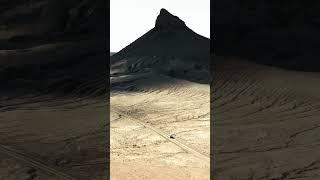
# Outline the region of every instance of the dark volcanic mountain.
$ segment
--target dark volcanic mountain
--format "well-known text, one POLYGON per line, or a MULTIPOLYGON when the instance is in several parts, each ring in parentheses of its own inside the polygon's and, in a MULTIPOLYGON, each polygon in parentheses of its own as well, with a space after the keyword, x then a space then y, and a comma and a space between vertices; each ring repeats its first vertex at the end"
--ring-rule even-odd
POLYGON ((150 70, 185 79, 192 80, 203 79, 199 81, 205 81, 209 79, 209 68, 210 46, 210 40, 196 33, 186 26, 185 22, 170 13, 166 9, 161 9, 156 21, 155 27, 116 54, 111 57, 111 63, 113 71, 118 73, 139 72, 150 70))

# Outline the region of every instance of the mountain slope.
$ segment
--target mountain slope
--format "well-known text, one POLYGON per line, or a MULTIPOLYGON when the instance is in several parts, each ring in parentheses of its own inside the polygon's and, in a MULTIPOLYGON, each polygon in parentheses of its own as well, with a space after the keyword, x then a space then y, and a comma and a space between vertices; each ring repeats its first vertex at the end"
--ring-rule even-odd
POLYGON ((155 27, 116 54, 111 57, 111 69, 119 69, 115 72, 120 73, 141 72, 150 70, 185 79, 204 82, 209 80, 209 62, 210 40, 202 36, 197 34, 187 27, 183 21, 170 13, 166 9, 161 9, 156 21, 155 27))

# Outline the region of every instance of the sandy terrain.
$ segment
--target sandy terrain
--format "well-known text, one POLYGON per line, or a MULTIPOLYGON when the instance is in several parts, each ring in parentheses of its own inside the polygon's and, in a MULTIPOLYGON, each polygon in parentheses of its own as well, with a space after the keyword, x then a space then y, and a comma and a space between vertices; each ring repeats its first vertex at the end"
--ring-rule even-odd
POLYGON ((6 156, 7 160, 2 161, 0 178, 9 179, 26 179, 28 168, 33 168, 29 179, 48 179, 44 175, 48 175, 53 179, 100 179, 107 176, 107 133, 109 129, 108 108, 106 92, 106 67, 105 56, 97 47, 87 48, 89 41, 99 46, 98 40, 88 40, 87 43, 79 41, 75 42, 46 44, 24 49, 0 50, 0 82, 3 86, 0 90, 0 156, 6 156), (73 52, 86 48, 85 54, 80 53, 76 54, 73 52), (10 170, 5 164, 15 167, 10 170))
POLYGON ((107 117, 106 102, 100 98, 77 98, 42 96, 37 97, 14 98, 6 101, 1 101, 1 111, 0 115, 1 119, 0 131, 1 135, 0 155, 5 157, 1 159, 0 176, 3 179, 49 179, 48 176, 52 179, 102 179, 107 177, 106 173, 107 163, 105 150, 107 145, 105 137, 108 126, 106 125, 107 119, 102 117, 107 117))
POLYGON ((8 180, 19 179, 24 180, 28 179, 39 180, 45 179, 49 180, 53 180, 57 179, 57 178, 38 169, 33 168, 28 165, 14 159, 10 156, 1 153, 0 158, 0 170, 1 168, 0 174, 1 180, 8 180))
POLYGON ((217 180, 263 180, 283 180, 287 179, 308 180, 316 180, 320 178, 320 167, 319 124, 320 108, 319 103, 320 93, 320 73, 315 73, 301 72, 284 70, 277 68, 251 63, 243 60, 234 60, 234 58, 225 58, 217 57, 215 66, 216 74, 215 78, 211 86, 211 109, 213 122, 212 129, 212 133, 213 142, 211 145, 214 151, 214 158, 215 167, 212 173, 217 180))
MULTIPOLYGON (((175 79, 160 75, 149 75, 147 79, 141 78, 135 79, 134 86, 126 90, 121 90, 114 88, 111 92, 111 129, 110 133, 111 139, 111 180, 135 179, 209 179, 209 152, 210 132, 209 109, 209 85, 205 84, 200 84, 182 80, 175 79)), ((111 82, 117 79, 113 78, 111 82)))

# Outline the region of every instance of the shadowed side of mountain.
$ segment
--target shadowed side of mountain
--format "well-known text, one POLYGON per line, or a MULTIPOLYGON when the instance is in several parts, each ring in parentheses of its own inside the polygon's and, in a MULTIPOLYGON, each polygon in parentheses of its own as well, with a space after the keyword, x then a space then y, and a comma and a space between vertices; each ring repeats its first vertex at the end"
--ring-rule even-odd
POLYGON ((150 70, 179 78, 195 81, 207 82, 210 78, 209 73, 210 47, 210 40, 194 32, 186 26, 185 22, 170 13, 166 9, 161 9, 159 14, 156 20, 155 27, 116 54, 111 57, 111 65, 114 69, 121 68, 121 73, 142 72, 150 70))

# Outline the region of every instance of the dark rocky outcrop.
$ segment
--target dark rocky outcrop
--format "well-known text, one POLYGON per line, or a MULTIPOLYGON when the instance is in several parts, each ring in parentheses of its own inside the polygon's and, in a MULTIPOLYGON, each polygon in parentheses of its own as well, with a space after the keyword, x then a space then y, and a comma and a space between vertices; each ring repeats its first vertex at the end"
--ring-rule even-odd
POLYGON ((164 57, 168 56, 189 57, 186 59, 190 59, 193 56, 201 57, 203 61, 208 61, 208 55, 210 44, 208 39, 202 36, 197 34, 187 27, 184 22, 177 17, 171 14, 165 9, 161 9, 160 13, 157 18, 156 22, 155 27, 129 45, 113 56, 114 58, 118 58, 134 56, 160 56, 164 57))
POLYGON ((159 16, 157 18, 155 28, 159 30, 164 30, 181 29, 186 28, 186 26, 185 22, 180 19, 179 18, 179 17, 173 15, 165 9, 161 9, 160 12, 159 16))
POLYGON ((287 0, 281 1, 275 1, 259 0, 260 1, 247 0, 243 1, 229 0, 223 1, 215 1, 212 3, 212 34, 214 37, 212 43, 216 55, 239 56, 248 57, 254 61, 271 65, 279 66, 284 68, 308 71, 320 71, 320 55, 319 51, 320 47, 320 2, 315 0, 305 1, 291 1, 287 0))
POLYGON ((161 9, 156 21, 155 27, 116 54, 111 57, 111 64, 113 65, 125 60, 124 67, 130 72, 134 72, 143 71, 147 69, 151 69, 171 76, 192 80, 197 76, 201 76, 206 81, 211 78, 208 76, 209 70, 210 48, 210 40, 194 32, 189 28, 186 25, 182 20, 168 12, 167 10, 161 9), (199 73, 202 75, 194 75, 199 73))

